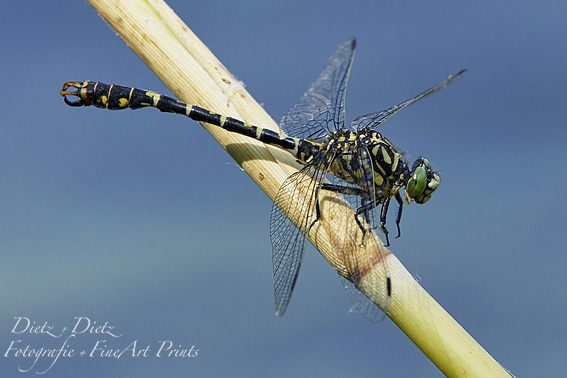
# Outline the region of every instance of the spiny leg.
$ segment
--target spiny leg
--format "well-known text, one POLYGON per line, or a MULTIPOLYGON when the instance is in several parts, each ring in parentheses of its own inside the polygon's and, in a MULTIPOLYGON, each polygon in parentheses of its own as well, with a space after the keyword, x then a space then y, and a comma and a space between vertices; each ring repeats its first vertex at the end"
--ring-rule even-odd
POLYGON ((399 191, 395 193, 395 198, 399 205, 396 219, 396 223, 398 234, 396 238, 402 237, 401 236, 400 223, 402 215, 403 205, 403 200, 399 192, 399 191))
MULTIPOLYGON (((374 201, 366 202, 365 198, 368 194, 361 188, 324 183, 322 184, 320 189, 326 190, 345 195, 351 195, 360 196, 362 204, 357 210, 355 214, 355 220, 362 233, 361 245, 364 245, 364 241, 366 234, 368 231, 361 221, 360 217, 363 215, 367 224, 371 224, 369 212, 376 206, 374 201)), ((317 211, 317 219, 313 223, 313 224, 319 219, 320 215, 318 196, 317 199, 316 207, 317 211)), ((387 242, 385 246, 389 246, 387 231, 385 233, 387 242)), ((384 226, 382 230, 385 230, 384 226)))
POLYGON ((386 239, 386 243, 385 246, 389 246, 390 245, 388 236, 389 232, 387 230, 385 225, 386 223, 386 219, 391 197, 389 197, 383 202, 381 210, 380 219, 381 229, 384 234, 386 239))
POLYGON ((308 233, 315 224, 321 217, 321 213, 319 201, 319 191, 320 187, 318 185, 315 189, 315 194, 314 192, 315 198, 316 217, 313 221, 309 227, 308 226, 307 233, 308 233))
MULTIPOLYGON (((366 220, 367 224, 371 224, 370 222, 369 213, 372 209, 374 206, 373 202, 369 202, 371 203, 363 203, 361 207, 358 208, 356 213, 355 214, 355 219, 357 223, 363 234, 362 236, 361 245, 364 245, 364 240, 367 232, 368 232, 366 228, 361 223, 359 218, 361 214, 364 214, 365 222, 366 220)), ((364 200, 361 201, 365 202, 364 200)))

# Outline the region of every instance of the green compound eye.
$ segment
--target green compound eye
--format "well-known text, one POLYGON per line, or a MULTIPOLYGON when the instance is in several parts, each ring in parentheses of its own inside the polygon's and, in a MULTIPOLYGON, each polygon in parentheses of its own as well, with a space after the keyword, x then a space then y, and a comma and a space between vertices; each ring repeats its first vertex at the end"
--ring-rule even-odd
POLYGON ((414 198, 422 194, 426 187, 427 183, 427 176, 426 169, 422 167, 417 167, 413 175, 409 180, 406 187, 407 194, 411 197, 414 198))

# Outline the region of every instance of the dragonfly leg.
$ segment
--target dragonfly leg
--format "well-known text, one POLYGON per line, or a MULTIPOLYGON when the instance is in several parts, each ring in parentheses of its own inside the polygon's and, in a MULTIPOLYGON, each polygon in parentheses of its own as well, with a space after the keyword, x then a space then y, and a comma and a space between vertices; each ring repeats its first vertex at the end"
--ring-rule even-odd
POLYGON ((395 193, 395 198, 399 205, 397 215, 396 222, 397 230, 398 234, 396 238, 399 238, 401 235, 400 227, 400 223, 402 215, 403 205, 403 200, 399 192, 399 191, 395 193))
POLYGON ((363 234, 362 236, 361 245, 364 245, 364 239, 368 230, 362 224, 359 218, 361 214, 364 214, 365 221, 366 221, 368 225, 371 225, 369 214, 373 207, 373 203, 366 203, 363 198, 362 201, 362 205, 357 211, 355 214, 355 219, 357 223, 363 234))
POLYGON ((319 195, 319 187, 318 185, 315 189, 315 202, 316 214, 316 218, 310 225, 307 230, 307 234, 315 224, 321 217, 321 213, 320 209, 319 200, 318 193, 319 195))
MULTIPOLYGON (((333 184, 323 183, 320 188, 324 190, 328 190, 337 193, 347 195, 355 195, 361 197, 362 205, 360 208, 358 208, 355 214, 355 220, 358 226, 362 232, 362 236, 361 245, 364 245, 364 239, 368 230, 365 228, 360 219, 360 215, 364 213, 364 218, 367 223, 371 225, 369 213, 373 206, 373 202, 367 203, 364 199, 366 192, 360 188, 337 185, 333 184)), ((316 205, 317 213, 317 218, 315 221, 319 219, 320 215, 320 211, 318 205, 318 200, 316 205)))
POLYGON ((380 219, 381 229, 384 234, 386 239, 386 243, 385 246, 389 246, 390 245, 389 241, 388 232, 385 225, 386 223, 386 218, 389 206, 390 201, 391 197, 389 197, 383 202, 381 210, 380 219))

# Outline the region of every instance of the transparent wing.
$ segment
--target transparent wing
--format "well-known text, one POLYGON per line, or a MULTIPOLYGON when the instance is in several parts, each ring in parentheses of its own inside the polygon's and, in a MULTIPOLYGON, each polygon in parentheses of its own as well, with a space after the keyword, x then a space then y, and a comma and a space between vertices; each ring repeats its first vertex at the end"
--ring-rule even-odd
POLYGON ((324 136, 327 131, 344 127, 344 102, 346 86, 353 60, 357 40, 351 38, 340 45, 337 51, 330 57, 326 67, 320 74, 316 80, 296 105, 294 105, 286 115, 281 118, 280 126, 285 133, 293 137, 315 139, 324 136))
POLYGON ((274 293, 276 309, 276 313, 279 317, 283 315, 289 303, 298 275, 305 248, 306 238, 309 228, 316 218, 315 202, 317 189, 325 175, 322 171, 315 169, 311 166, 306 166, 300 171, 288 177, 279 190, 272 208, 270 224, 270 236, 272 244, 273 271, 274 281, 274 293), (296 224, 286 214, 291 215, 296 224))
POLYGON ((356 288, 354 284, 343 277, 341 277, 342 284, 346 291, 351 301, 352 305, 350 312, 358 312, 368 320, 371 322, 376 323, 381 322, 385 317, 386 313, 377 306, 360 291, 356 288))
POLYGON ((454 75, 450 75, 447 79, 432 87, 420 94, 410 99, 388 109, 375 113, 366 114, 357 118, 350 124, 353 129, 360 128, 374 128, 378 126, 395 114, 404 108, 423 98, 440 90, 447 86, 457 78, 466 72, 466 70, 462 70, 454 75))
MULTIPOLYGON (((331 237, 331 242, 344 270, 338 272, 348 282, 345 286, 355 309, 372 322, 378 322, 383 318, 389 307, 392 282, 385 261, 385 250, 378 241, 376 231, 379 227, 378 215, 376 209, 378 204, 382 203, 385 197, 381 192, 376 190, 373 178, 374 167, 370 152, 365 144, 351 144, 346 149, 335 156, 337 163, 342 164, 348 161, 350 165, 350 177, 339 178, 333 175, 329 184, 322 184, 322 190, 329 190, 341 196, 332 200, 320 202, 322 206, 334 221, 329 226, 336 230, 340 237, 331 237), (371 276, 374 281, 369 284, 385 293, 380 309, 362 293, 355 288, 364 276, 367 281, 371 276), (339 211, 338 206, 345 206, 345 201, 353 210, 355 221, 340 221, 339 211), (376 274, 368 275, 371 271, 376 274)), ((329 236, 335 233, 329 230, 329 236)))

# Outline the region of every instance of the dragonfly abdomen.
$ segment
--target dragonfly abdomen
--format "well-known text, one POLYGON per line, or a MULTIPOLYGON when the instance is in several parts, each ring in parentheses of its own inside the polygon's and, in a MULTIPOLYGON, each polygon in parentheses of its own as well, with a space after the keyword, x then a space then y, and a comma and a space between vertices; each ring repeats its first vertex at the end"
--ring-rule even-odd
POLYGON ((112 110, 129 109, 138 109, 144 107, 154 107, 163 112, 168 112, 186 116, 196 121, 211 124, 232 132, 256 139, 264 143, 275 146, 289 151, 300 160, 304 162, 309 161, 319 149, 319 144, 314 142, 298 138, 292 138, 269 129, 258 127, 234 118, 221 115, 198 106, 192 106, 168 96, 149 91, 125 86, 105 84, 101 82, 86 81, 82 82, 68 82, 64 84, 61 94, 65 96, 70 95, 79 97, 79 100, 71 101, 65 97, 65 102, 72 106, 87 106, 91 105, 100 108, 106 108, 112 110), (66 91, 70 87, 75 87, 77 91, 66 91))

